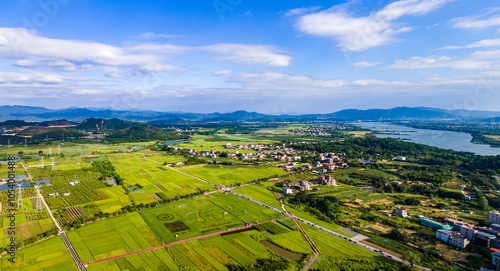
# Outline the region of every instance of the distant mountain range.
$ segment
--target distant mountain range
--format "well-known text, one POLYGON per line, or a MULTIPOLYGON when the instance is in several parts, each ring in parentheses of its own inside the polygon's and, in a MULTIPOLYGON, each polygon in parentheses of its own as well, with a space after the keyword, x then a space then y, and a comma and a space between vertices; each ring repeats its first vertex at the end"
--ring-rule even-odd
POLYGON ((15 120, 34 121, 38 122, 64 119, 70 121, 81 122, 89 118, 98 118, 111 119, 116 118, 124 120, 144 122, 149 122, 153 124, 170 124, 186 122, 229 122, 252 121, 260 122, 279 121, 306 121, 329 120, 380 120, 441 119, 447 119, 482 120, 486 121, 495 120, 500 120, 500 112, 488 111, 448 110, 434 108, 418 107, 398 107, 390 109, 371 109, 367 110, 349 109, 343 110, 328 114, 278 115, 263 114, 254 112, 240 111, 229 113, 194 113, 172 112, 145 111, 135 110, 131 111, 106 109, 71 108, 54 110, 41 107, 19 106, 0 106, 0 121, 15 120))

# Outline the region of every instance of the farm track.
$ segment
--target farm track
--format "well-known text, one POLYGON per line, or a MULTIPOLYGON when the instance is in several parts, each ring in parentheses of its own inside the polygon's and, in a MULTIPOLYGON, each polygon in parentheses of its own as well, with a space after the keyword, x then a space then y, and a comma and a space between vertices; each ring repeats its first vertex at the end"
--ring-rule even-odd
MULTIPOLYGON (((48 211, 49 215, 58 229, 59 229, 59 235, 61 236, 66 247, 73 259, 78 269, 78 270, 82 271, 86 270, 80 259, 67 237, 64 231, 60 226, 58 222, 53 215, 51 210, 46 202, 44 197, 42 195, 41 199, 42 203, 48 211)), ((20 163, 23 167, 29 178, 32 183, 33 181, 32 176, 23 163, 20 163)))

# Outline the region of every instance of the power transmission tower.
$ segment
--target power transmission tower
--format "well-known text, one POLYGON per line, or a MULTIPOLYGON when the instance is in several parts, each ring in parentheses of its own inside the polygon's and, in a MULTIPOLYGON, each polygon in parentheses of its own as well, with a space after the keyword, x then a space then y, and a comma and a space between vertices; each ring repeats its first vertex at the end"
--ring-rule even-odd
POLYGON ((41 185, 39 186, 35 186, 37 193, 36 203, 35 206, 37 211, 42 209, 42 200, 41 185))
POLYGON ((62 154, 61 153, 60 149, 60 145, 58 145, 58 155, 62 154))
POLYGON ((22 199, 22 183, 18 184, 17 183, 18 189, 18 200, 17 207, 18 211, 20 209, 24 209, 24 207, 22 199))

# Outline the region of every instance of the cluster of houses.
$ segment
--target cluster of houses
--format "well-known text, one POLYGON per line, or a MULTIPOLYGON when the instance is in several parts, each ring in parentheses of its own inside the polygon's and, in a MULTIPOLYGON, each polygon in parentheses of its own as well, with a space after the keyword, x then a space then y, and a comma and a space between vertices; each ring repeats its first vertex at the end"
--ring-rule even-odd
POLYGON ((432 183, 428 182, 418 181, 414 181, 404 180, 402 181, 393 180, 389 181, 389 184, 395 184, 399 185, 403 184, 416 185, 414 184, 423 185, 432 185, 432 183))
POLYGON ((228 143, 223 146, 226 149, 249 149, 261 151, 264 150, 280 150, 285 149, 285 144, 280 145, 268 144, 248 144, 234 145, 230 143, 228 143))
MULTIPOLYGON (((204 156, 208 156, 212 158, 216 158, 222 154, 222 152, 220 151, 216 151, 212 150, 208 151, 203 151, 197 152, 197 151, 192 149, 188 149, 188 154, 193 155, 204 156)), ((182 148, 174 148, 174 150, 180 149, 182 148)))
MULTIPOLYGON (((68 183, 73 186, 74 186, 80 182, 77 180, 73 180, 68 183)), ((51 193, 47 195, 50 197, 56 197, 61 195, 58 193, 51 193)), ((69 192, 67 192, 62 195, 64 196, 69 196, 72 194, 69 192)))
MULTIPOLYGON (((293 190, 303 191, 307 191, 311 190, 311 182, 302 180, 298 183, 288 183, 290 184, 284 186, 283 189, 283 194, 291 194, 295 191, 293 190)), ((328 175, 324 175, 315 180, 318 184, 330 186, 331 185, 337 186, 338 185, 336 180, 330 176, 328 175)), ((315 189, 319 190, 321 189, 317 188, 315 189)))
POLYGON ((298 129, 290 130, 290 132, 295 133, 301 135, 323 136, 331 136, 330 132, 324 130, 346 130, 348 127, 340 125, 315 125, 311 127, 313 128, 307 129, 298 129))
POLYGON ((331 136, 331 133, 325 132, 324 129, 320 128, 313 128, 309 129, 298 129, 290 130, 290 132, 300 135, 304 135, 321 136, 331 136))
POLYGON ((477 227, 471 224, 458 220, 447 218, 442 218, 439 222, 434 220, 423 217, 420 218, 421 224, 432 228, 436 228, 436 238, 459 248, 464 249, 471 243, 490 249, 498 249, 500 252, 500 212, 495 210, 489 212, 489 222, 492 224, 488 227, 477 227))

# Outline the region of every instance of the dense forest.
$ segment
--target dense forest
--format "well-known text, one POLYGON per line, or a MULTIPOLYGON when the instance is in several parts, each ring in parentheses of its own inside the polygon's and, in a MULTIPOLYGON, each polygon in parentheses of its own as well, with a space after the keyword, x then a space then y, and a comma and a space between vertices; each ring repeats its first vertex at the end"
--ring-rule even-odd
POLYGON ((111 143, 136 142, 161 141, 164 141, 180 139, 185 139, 189 137, 188 135, 182 135, 172 130, 166 130, 145 124, 136 124, 128 128, 117 131, 110 134, 106 139, 111 143))

